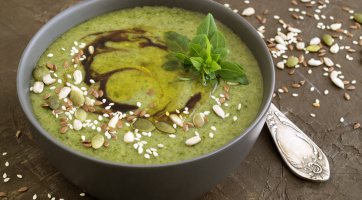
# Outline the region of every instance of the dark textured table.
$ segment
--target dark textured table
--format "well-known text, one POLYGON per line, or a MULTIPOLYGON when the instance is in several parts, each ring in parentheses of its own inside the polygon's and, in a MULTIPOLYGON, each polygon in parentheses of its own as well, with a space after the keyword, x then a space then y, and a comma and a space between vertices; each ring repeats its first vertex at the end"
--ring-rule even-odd
MULTIPOLYGON (((346 59, 347 50, 341 50, 338 54, 332 55, 327 51, 326 56, 342 66, 340 70, 348 81, 356 80, 355 89, 350 91, 337 88, 328 77, 323 77, 323 66, 315 67, 298 67, 293 75, 287 74, 291 69, 276 70, 276 90, 284 86, 290 89, 288 93, 277 93, 273 101, 280 109, 288 117, 319 145, 328 158, 331 169, 331 177, 328 182, 316 183, 302 180, 293 175, 282 161, 275 148, 266 125, 251 152, 234 173, 213 189, 197 199, 226 199, 230 200, 239 199, 361 199, 362 193, 362 132, 360 128, 354 129, 355 123, 362 122, 361 108, 360 103, 362 99, 361 80, 362 68, 360 56, 361 47, 351 42, 358 41, 362 33, 361 29, 353 30, 348 28, 355 23, 349 17, 353 14, 343 11, 342 7, 346 6, 358 12, 362 12, 360 0, 332 0, 321 12, 328 17, 319 21, 305 15, 300 12, 290 12, 287 8, 298 8, 302 11, 314 14, 319 4, 309 7, 297 0, 298 5, 293 5, 290 0, 252 0, 248 5, 240 0, 217 0, 222 4, 227 3, 240 14, 246 7, 254 7, 258 15, 266 18, 266 24, 261 24, 255 16, 245 17, 256 29, 262 25, 266 26, 265 38, 275 37, 277 28, 282 26, 273 16, 278 15, 287 23, 303 31, 300 37, 308 44, 310 39, 314 37, 321 37, 326 33, 335 34, 335 32, 315 28, 319 22, 329 25, 336 21, 342 22, 342 28, 355 35, 351 39, 341 32, 343 40, 335 39, 340 46, 349 46, 357 51, 353 53, 347 53, 355 59, 351 61, 346 59), (291 85, 302 80, 307 80, 306 84, 300 88, 292 88, 291 85), (311 106, 315 99, 319 99, 321 106, 318 108, 311 106), (291 16, 294 13, 305 18, 296 20, 291 16), (344 97, 344 93, 348 93, 351 98, 348 102, 344 97), (313 92, 309 91, 312 84, 317 89, 313 92), (269 10, 268 14, 262 15, 265 9, 269 10), (293 97, 291 93, 297 93, 299 97, 293 97), (309 113, 315 113, 316 117, 311 117, 309 113), (309 69, 313 70, 313 74, 308 74, 309 69), (325 90, 329 91, 329 95, 324 95, 325 90), (340 122, 340 117, 344 117, 344 122, 340 122), (330 20, 329 16, 333 16, 334 20, 330 20)), ((10 180, 5 183, 1 178, 0 185, 0 192, 5 192, 9 195, 0 199, 32 199, 33 195, 37 193, 38 199, 47 199, 49 194, 57 199, 94 199, 90 196, 80 197, 81 191, 61 175, 50 163, 31 135, 27 122, 18 102, 15 83, 18 64, 23 51, 34 34, 50 19, 63 10, 79 2, 75 0, 0 0, 0 113, 0 175, 6 173, 10 180), (29 190, 22 193, 16 190, 25 186, 29 190), (21 130, 22 134, 19 139, 15 136, 16 130, 21 130), (16 174, 21 174, 23 178, 17 178, 16 174), (7 161, 10 166, 4 166, 7 161)), ((303 51, 287 51, 286 55, 299 56, 303 51)), ((304 55, 307 61, 312 57, 319 58, 317 54, 304 55)), ((283 59, 279 57, 273 61, 278 62, 283 59)), ((282 28, 283 33, 287 31, 282 28)))

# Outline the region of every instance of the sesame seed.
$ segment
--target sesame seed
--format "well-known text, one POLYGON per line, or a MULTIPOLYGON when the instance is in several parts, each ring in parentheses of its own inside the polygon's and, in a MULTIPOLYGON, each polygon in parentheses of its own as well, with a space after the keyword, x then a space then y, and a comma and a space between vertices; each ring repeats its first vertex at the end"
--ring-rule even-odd
POLYGON ((308 74, 312 74, 312 70, 310 68, 308 71, 308 74))
POLYGON ((340 122, 344 122, 344 118, 342 116, 340 119, 340 122))
POLYGON ((9 166, 9 162, 6 162, 5 165, 7 168, 9 166))
POLYGON ((238 105, 238 110, 242 109, 241 108, 241 104, 238 105))
POLYGON ((35 194, 34 193, 33 200, 37 199, 37 195, 35 194))
POLYGON ((78 46, 78 42, 76 41, 74 41, 74 45, 77 46, 78 46))
POLYGON ((280 19, 280 17, 276 15, 274 15, 274 19, 280 19))
POLYGON ((152 154, 152 151, 148 149, 146 149, 146 152, 150 154, 152 154))
POLYGON ((169 137, 173 138, 177 137, 173 134, 169 135, 169 137))
POLYGON ((158 147, 162 147, 161 148, 165 146, 162 144, 158 144, 158 147))
POLYGON ((239 11, 236 9, 234 9, 233 12, 237 13, 239 11))
POLYGON ((109 118, 109 115, 107 114, 103 114, 103 117, 109 118))
POLYGON ((144 154, 144 156, 146 159, 150 159, 150 155, 148 154, 144 154))
POLYGON ((209 133, 209 137, 212 138, 213 138, 213 133, 209 133))
POLYGON ((229 113, 228 112, 225 116, 225 117, 229 117, 229 113))
POLYGON ((153 155, 156 157, 158 157, 158 153, 157 152, 153 152, 153 155))
POLYGON ((128 123, 124 123, 127 125, 125 126, 130 126, 130 124, 128 123))
POLYGON ((330 92, 327 90, 325 90, 324 93, 326 95, 330 92))
POLYGON ((195 132, 195 135, 198 136, 199 136, 199 134, 196 130, 195 132))
POLYGON ((230 5, 228 4, 224 4, 225 7, 230 7, 230 5))
POLYGON ((237 116, 234 116, 233 119, 235 122, 237 120, 237 116))
POLYGON ((46 56, 48 57, 53 57, 53 54, 51 53, 46 56))
POLYGON ((177 125, 175 124, 173 124, 173 126, 176 130, 177 125))
POLYGON ((215 131, 217 130, 215 126, 211 126, 211 129, 215 131))
POLYGON ((86 140, 85 139, 85 136, 83 134, 81 137, 82 141, 86 140))
POLYGON ((291 95, 294 97, 298 97, 298 94, 294 93, 291 95))
POLYGON ((64 51, 67 49, 64 48, 60 48, 64 51))
POLYGON ((140 107, 141 107, 141 103, 139 102, 137 102, 137 106, 140 107))
POLYGON ((3 175, 4 180, 6 177, 7 179, 7 174, 5 172, 3 175))
POLYGON ((281 89, 278 89, 279 94, 280 93, 284 93, 285 92, 281 89))
POLYGON ((101 132, 101 127, 97 127, 97 131, 100 132, 101 132))
POLYGON ((315 117, 315 114, 311 113, 310 115, 311 117, 315 117))
POLYGON ((90 79, 91 84, 92 83, 94 83, 96 82, 92 79, 90 79))
POLYGON ((139 145, 136 143, 132 146, 136 149, 138 149, 139 145))
POLYGON ((3 156, 7 155, 7 152, 3 152, 2 154, 3 156))
POLYGON ((10 179, 11 178, 6 178, 5 177, 4 182, 8 182, 10 179))
POLYGON ((314 91, 314 89, 316 88, 312 87, 311 86, 310 91, 314 91))
POLYGON ((57 86, 53 86, 49 88, 52 89, 52 90, 57 88, 55 87, 57 86))
POLYGON ((151 116, 149 115, 151 114, 145 114, 144 117, 146 117, 146 118, 151 116))
POLYGON ((18 174, 17 175, 18 178, 22 178, 22 175, 18 174))
POLYGON ((80 193, 80 196, 85 196, 85 193, 80 193))
POLYGON ((352 80, 351 83, 352 84, 356 84, 356 80, 352 80))

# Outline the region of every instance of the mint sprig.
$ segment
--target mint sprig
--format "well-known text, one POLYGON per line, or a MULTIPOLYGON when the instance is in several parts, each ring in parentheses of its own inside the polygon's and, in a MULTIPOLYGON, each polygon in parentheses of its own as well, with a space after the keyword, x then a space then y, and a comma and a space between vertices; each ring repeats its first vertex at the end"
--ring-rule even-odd
POLYGON ((186 37, 174 32, 165 32, 165 41, 168 48, 172 53, 166 57, 170 60, 161 67, 168 71, 178 70, 181 63, 185 70, 195 70, 200 73, 204 84, 208 83, 212 85, 212 81, 217 79, 217 82, 221 78, 227 81, 244 84, 244 85, 249 83, 244 70, 239 64, 227 61, 221 61, 229 54, 229 50, 225 48, 226 44, 225 36, 217 29, 213 16, 209 13, 203 22, 199 26, 197 29, 197 34, 190 42, 186 37))

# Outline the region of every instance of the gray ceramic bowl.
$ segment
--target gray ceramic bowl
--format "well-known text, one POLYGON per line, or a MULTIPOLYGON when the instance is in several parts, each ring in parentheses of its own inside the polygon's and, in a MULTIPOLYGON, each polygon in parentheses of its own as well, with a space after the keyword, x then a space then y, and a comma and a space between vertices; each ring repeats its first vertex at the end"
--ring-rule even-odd
POLYGON ((21 105, 29 121, 34 137, 46 154, 51 163, 68 179, 78 187, 95 197, 108 200, 115 199, 192 199, 205 193, 221 182, 240 165, 254 144, 265 122, 265 116, 270 104, 274 88, 274 70, 271 57, 265 44, 253 27, 239 15, 219 4, 209 0, 185 0, 181 1, 159 0, 91 0, 76 5, 64 11, 55 17, 39 30, 30 42, 24 52, 19 65, 17 77, 17 89, 21 105), (52 42, 62 34, 79 23, 99 15, 116 10, 142 6, 157 6, 178 7, 206 14, 211 12, 215 18, 223 23, 231 29, 246 43, 255 56, 260 66, 264 82, 264 90, 262 104, 258 115, 250 127, 233 140, 224 146, 207 154, 191 159, 174 163, 154 165, 131 165, 111 162, 94 158, 76 151, 64 145, 55 139, 44 130, 37 121, 32 110, 29 94, 29 85, 33 68, 40 56, 52 42))

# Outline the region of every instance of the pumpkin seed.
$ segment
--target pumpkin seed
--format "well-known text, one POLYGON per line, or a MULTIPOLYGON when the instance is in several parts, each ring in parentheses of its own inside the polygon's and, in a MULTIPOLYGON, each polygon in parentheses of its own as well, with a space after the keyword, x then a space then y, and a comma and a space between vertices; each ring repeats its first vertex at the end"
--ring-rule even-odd
POLYGON ((94 136, 91 141, 91 145, 94 149, 98 149, 103 145, 104 141, 104 136, 100 134, 98 134, 94 136))
POLYGON ((58 109, 60 104, 58 99, 55 97, 50 97, 48 101, 48 104, 50 108, 54 110, 58 109))
POLYGON ((354 19, 361 24, 362 24, 362 14, 358 13, 355 13, 354 15, 354 19))
POLYGON ((74 105, 77 106, 83 106, 85 100, 83 94, 80 92, 76 90, 72 90, 70 93, 70 98, 74 105))
POLYGON ((204 126, 205 123, 204 118, 200 113, 198 113, 194 116, 193 120, 193 124, 197 127, 200 128, 204 126))
POLYGON ((331 46, 333 44, 334 40, 329 34, 325 34, 323 37, 323 39, 324 43, 328 45, 329 46, 331 46))
POLYGON ((286 66, 291 67, 293 67, 297 65, 299 61, 299 59, 293 56, 289 57, 286 63, 286 66))
POLYGON ((87 114, 84 110, 79 108, 79 109, 76 110, 75 114, 75 118, 80 121, 83 122, 86 120, 87 114))
POLYGON ((134 121, 131 125, 133 129, 138 129, 138 131, 143 132, 149 132, 154 130, 155 128, 155 127, 152 122, 146 119, 136 119, 138 120, 134 121))
POLYGON ((171 120, 177 125, 181 127, 183 127, 183 122, 181 118, 177 115, 175 114, 171 114, 170 117, 171 120))
POLYGON ((306 50, 310 52, 318 52, 316 51, 320 50, 321 47, 317 45, 311 45, 307 47, 306 50))
POLYGON ((176 131, 172 126, 173 125, 171 125, 166 122, 160 121, 155 124, 155 125, 157 129, 163 132, 172 134, 173 133, 177 132, 176 131))
POLYGON ((39 81, 43 81, 43 77, 46 75, 50 74, 50 72, 48 68, 44 66, 38 66, 34 68, 33 72, 33 76, 35 80, 39 81))

